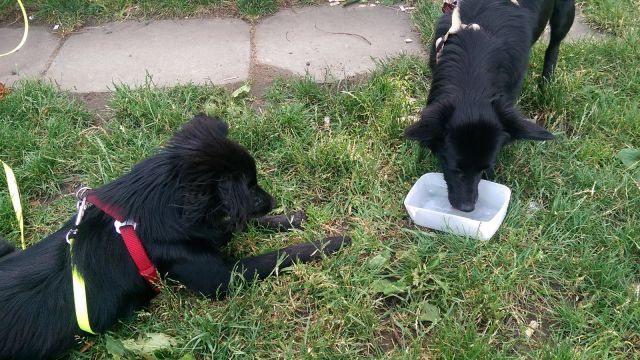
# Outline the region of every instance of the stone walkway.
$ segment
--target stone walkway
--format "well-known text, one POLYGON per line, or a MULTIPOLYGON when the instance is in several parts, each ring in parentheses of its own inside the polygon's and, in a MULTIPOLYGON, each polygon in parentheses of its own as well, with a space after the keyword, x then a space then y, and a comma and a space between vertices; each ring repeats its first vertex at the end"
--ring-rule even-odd
MULTIPOLYGON (((8 85, 21 78, 42 78, 54 80, 61 88, 80 93, 113 91, 114 83, 123 83, 135 86, 144 82, 147 74, 151 75, 155 84, 165 86, 188 82, 199 83, 228 84, 241 82, 249 79, 259 82, 261 76, 269 78, 269 74, 303 75, 308 73, 319 81, 324 81, 328 72, 331 79, 339 79, 366 73, 375 67, 374 59, 382 59, 403 53, 426 56, 418 35, 411 22, 410 15, 395 8, 382 6, 348 7, 318 6, 283 10, 252 25, 238 19, 229 18, 141 21, 126 21, 85 28, 62 39, 45 27, 32 26, 26 45, 18 52, 0 59, 0 81, 8 85)), ((22 35, 22 28, 0 28, 0 53, 11 49, 22 35)), ((597 36, 578 19, 569 37, 575 39, 597 36)))

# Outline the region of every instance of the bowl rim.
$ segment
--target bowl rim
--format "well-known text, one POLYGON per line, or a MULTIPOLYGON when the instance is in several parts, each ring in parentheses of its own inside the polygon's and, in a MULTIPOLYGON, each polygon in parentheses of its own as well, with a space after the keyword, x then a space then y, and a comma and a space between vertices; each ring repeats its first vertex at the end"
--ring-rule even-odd
POLYGON ((444 177, 443 173, 435 172, 430 172, 424 174, 414 183, 404 199, 404 204, 407 209, 409 208, 431 214, 455 218, 457 220, 462 220, 469 224, 469 221, 478 225, 476 226, 481 226, 485 223, 493 222, 502 211, 509 205, 511 194, 511 189, 504 185, 491 181, 482 179, 480 183, 484 182, 488 186, 499 188, 502 194, 503 192, 505 200, 502 203, 493 214, 489 220, 478 220, 456 214, 452 214, 438 211, 434 209, 421 207, 409 204, 409 200, 411 195, 418 191, 416 187, 417 184, 422 181, 427 181, 424 179, 438 177, 438 179, 444 181, 444 177))

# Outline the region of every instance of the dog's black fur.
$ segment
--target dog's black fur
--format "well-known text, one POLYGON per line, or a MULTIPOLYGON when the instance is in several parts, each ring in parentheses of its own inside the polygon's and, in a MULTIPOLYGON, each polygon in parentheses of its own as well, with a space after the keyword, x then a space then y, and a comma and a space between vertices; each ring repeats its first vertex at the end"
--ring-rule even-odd
POLYGON ((479 31, 468 28, 449 36, 436 62, 435 40, 445 34, 451 26, 451 14, 444 14, 438 22, 431 50, 430 65, 432 72, 432 82, 427 104, 419 121, 409 126, 405 131, 405 136, 429 148, 438 158, 447 184, 449 200, 452 206, 463 211, 473 211, 478 197, 478 184, 484 172, 491 178, 498 151, 506 144, 517 139, 540 140, 553 140, 553 135, 523 117, 515 107, 526 70, 531 46, 538 39, 548 22, 551 28, 549 45, 546 52, 542 79, 549 79, 557 62, 559 45, 573 23, 575 8, 574 0, 518 0, 518 5, 509 0, 458 0, 462 24, 479 24, 479 31))
MULTIPOLYGON (((231 239, 233 232, 244 227, 248 219, 268 213, 274 206, 274 199, 257 185, 255 161, 243 147, 227 138, 227 125, 223 121, 197 115, 157 154, 139 163, 127 174, 95 190, 96 194, 105 202, 121 209, 125 217, 134 219, 138 224, 137 231, 149 256, 161 274, 180 282, 191 290, 214 298, 224 296, 235 268, 248 280, 267 277, 278 265, 287 266, 296 261, 305 262, 320 258, 322 254, 335 252, 349 239, 335 236, 323 244, 319 242, 295 245, 274 252, 230 262, 224 260, 219 249, 231 239)), ((74 345, 74 336, 82 333, 76 322, 72 289, 70 251, 65 236, 74 223, 72 218, 58 231, 23 251, 14 251, 8 243, 0 241, 0 296, 0 359, 31 359, 52 358, 67 351, 74 345)), ((103 332, 120 319, 128 316, 148 303, 155 293, 139 274, 121 238, 114 230, 113 219, 92 205, 87 210, 75 237, 73 258, 86 283, 90 322, 94 331, 103 332)))

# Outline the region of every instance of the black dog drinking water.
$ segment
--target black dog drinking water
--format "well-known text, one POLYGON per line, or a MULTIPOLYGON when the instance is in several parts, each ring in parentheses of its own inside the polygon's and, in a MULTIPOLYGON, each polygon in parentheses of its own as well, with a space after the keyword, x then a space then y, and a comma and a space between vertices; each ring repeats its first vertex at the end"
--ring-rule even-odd
POLYGON ((429 148, 438 158, 447 184, 449 201, 454 208, 467 212, 474 210, 478 195, 478 184, 484 173, 490 177, 499 151, 506 144, 518 139, 535 140, 553 140, 553 135, 524 117, 515 107, 526 71, 531 46, 539 38, 548 22, 550 26, 550 40, 546 52, 542 76, 545 80, 550 78, 556 65, 560 43, 568 32, 573 22, 575 10, 574 0, 461 0, 456 4, 445 3, 445 13, 438 22, 431 50, 430 65, 432 72, 432 82, 427 104, 422 113, 419 121, 406 128, 405 136, 429 148))

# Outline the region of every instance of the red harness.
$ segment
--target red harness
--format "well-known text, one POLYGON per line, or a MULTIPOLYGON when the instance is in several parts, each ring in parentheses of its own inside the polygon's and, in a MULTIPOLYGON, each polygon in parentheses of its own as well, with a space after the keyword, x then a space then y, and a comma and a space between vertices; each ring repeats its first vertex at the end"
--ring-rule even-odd
POLYGON ((155 292, 159 292, 159 278, 158 271, 149 258, 144 248, 140 239, 135 230, 137 224, 130 219, 125 219, 119 210, 110 205, 105 203, 91 192, 87 196, 87 201, 93 204, 99 209, 114 219, 114 225, 116 230, 122 237, 126 247, 137 268, 139 273, 149 284, 155 292))
POLYGON ((457 5, 457 0, 444 0, 443 4, 441 9, 443 13, 452 13, 455 8, 457 5))

